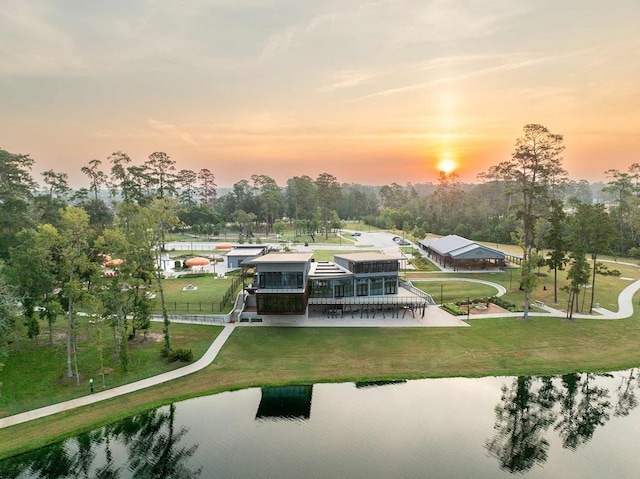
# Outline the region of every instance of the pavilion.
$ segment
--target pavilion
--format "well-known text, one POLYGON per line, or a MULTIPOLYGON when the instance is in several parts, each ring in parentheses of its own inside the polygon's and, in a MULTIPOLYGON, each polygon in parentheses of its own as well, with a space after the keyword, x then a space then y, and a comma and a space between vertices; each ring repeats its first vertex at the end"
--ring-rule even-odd
POLYGON ((466 270, 481 270, 497 268, 500 269, 505 269, 505 252, 480 244, 474 242, 468 239, 455 235, 449 235, 444 237, 421 240, 419 244, 420 249, 425 252, 430 259, 444 268, 450 268, 456 271, 463 269, 466 270))

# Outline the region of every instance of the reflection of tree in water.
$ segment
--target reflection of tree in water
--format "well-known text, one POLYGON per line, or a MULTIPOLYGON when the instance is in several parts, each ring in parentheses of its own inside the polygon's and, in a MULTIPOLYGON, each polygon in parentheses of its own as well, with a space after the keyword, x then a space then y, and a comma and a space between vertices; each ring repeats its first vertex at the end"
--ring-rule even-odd
POLYGON ((590 441, 597 427, 603 425, 610 417, 609 411, 612 406, 608 399, 609 391, 593 384, 594 374, 579 374, 573 373, 562 377, 562 391, 559 397, 560 409, 559 418, 556 424, 555 428, 563 442, 563 447, 574 450, 579 446, 590 441))
POLYGON ((487 441, 486 446, 489 452, 499 460, 500 467, 511 472, 523 472, 528 470, 536 463, 542 463, 546 461, 549 444, 543 434, 553 421, 553 417, 548 406, 548 391, 540 398, 532 389, 533 378, 529 377, 517 377, 509 390, 505 385, 502 389, 502 404, 496 406, 496 422, 494 428, 497 432, 491 440, 487 441))
POLYGON ((101 442, 102 430, 95 430, 55 444, 0 462, 0 477, 4 479, 11 479, 19 477, 26 472, 32 477, 46 479, 78 478, 103 477, 90 474, 91 466, 95 458, 95 446, 101 442))
POLYGON ((555 424, 554 428, 558 433, 564 448, 574 450, 590 441, 598 426, 603 426, 609 419, 612 408, 616 416, 627 415, 638 403, 635 394, 637 386, 637 370, 631 370, 618 388, 618 400, 614 407, 609 399, 609 390, 594 383, 597 377, 611 375, 581 374, 574 373, 562 376, 558 388, 554 384, 554 379, 549 377, 519 377, 514 380, 511 389, 503 386, 502 403, 496 406, 496 422, 494 427, 496 434, 485 444, 489 452, 499 460, 501 468, 510 472, 525 472, 536 464, 541 464, 546 461, 549 443, 544 436, 550 426, 555 424))
POLYGON ((12 479, 24 476, 41 479, 83 478, 118 479, 122 470, 130 470, 134 478, 147 479, 190 479, 200 476, 201 468, 191 469, 187 463, 196 450, 198 445, 187 447, 179 444, 183 437, 188 431, 186 427, 175 428, 175 405, 152 410, 108 426, 20 456, 0 462, 0 479, 12 479), (126 464, 115 464, 111 448, 112 440, 126 445, 128 460, 126 464), (103 464, 96 468, 96 457, 99 447, 104 450, 103 464))
POLYGON ((614 416, 627 416, 631 410, 635 408, 638 404, 638 401, 635 392, 637 388, 637 384, 633 382, 637 380, 637 369, 632 369, 626 377, 623 376, 620 386, 618 388, 618 401, 615 407, 614 416))
POLYGON ((185 427, 180 427, 176 433, 174 425, 175 417, 175 405, 171 404, 170 406, 149 411, 117 424, 122 426, 118 432, 126 441, 128 445, 129 461, 129 469, 133 471, 136 478, 181 479, 195 478, 201 474, 201 468, 192 471, 186 463, 196 450, 198 446, 185 447, 178 444, 188 431, 185 427))

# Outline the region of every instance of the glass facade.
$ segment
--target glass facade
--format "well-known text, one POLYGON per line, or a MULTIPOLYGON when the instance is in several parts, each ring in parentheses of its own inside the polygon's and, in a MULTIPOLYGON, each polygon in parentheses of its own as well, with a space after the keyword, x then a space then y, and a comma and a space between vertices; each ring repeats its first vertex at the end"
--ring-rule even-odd
POLYGON ((377 277, 373 278, 370 278, 370 295, 374 296, 375 295, 382 295, 383 293, 383 287, 384 279, 381 277, 377 277))
POLYGON ((304 314, 306 307, 303 294, 257 294, 257 300, 258 304, 257 309, 259 313, 284 313, 304 314))
POLYGON ((303 273, 299 272, 265 272, 263 273, 259 273, 259 289, 303 289, 303 273))
POLYGON ((333 297, 332 286, 330 280, 312 280, 310 286, 310 296, 318 298, 328 298, 333 297))
POLYGON ((395 278, 386 278, 385 281, 384 285, 385 289, 385 294, 397 294, 397 279, 395 278))
POLYGON ((365 262, 351 263, 351 271, 357 274, 366 274, 386 272, 399 272, 399 264, 398 260, 392 260, 390 261, 377 261, 365 262))
POLYGON ((357 279, 356 282, 356 295, 359 296, 368 296, 369 294, 368 285, 369 287, 369 280, 365 278, 366 279, 357 279))

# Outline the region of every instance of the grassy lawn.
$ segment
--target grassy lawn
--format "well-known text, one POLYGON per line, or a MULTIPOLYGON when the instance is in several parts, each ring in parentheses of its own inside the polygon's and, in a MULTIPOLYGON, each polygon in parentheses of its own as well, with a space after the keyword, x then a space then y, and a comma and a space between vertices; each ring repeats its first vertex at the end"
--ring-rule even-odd
POLYGON ((374 250, 370 250, 365 249, 356 251, 352 250, 338 250, 340 249, 332 250, 322 250, 318 249, 313 251, 313 259, 317 262, 329 261, 332 262, 334 261, 334 255, 338 254, 351 254, 365 252, 374 252, 374 250))
POLYGON ((438 304, 449 302, 455 302, 466 301, 467 299, 486 298, 495 295, 498 291, 495 287, 473 282, 465 281, 417 281, 413 280, 411 284, 431 295, 438 304))
MULTIPOLYGON (((212 276, 198 277, 181 276, 173 279, 167 279, 163 281, 163 286, 165 293, 165 300, 169 314, 218 314, 230 312, 232 305, 232 301, 227 303, 223 308, 220 308, 220 303, 223 296, 232 283, 232 277, 228 277, 224 279, 216 278, 212 276), (192 285, 198 289, 186 291, 182 289, 189 285, 192 285)), ((154 304, 154 312, 159 313, 161 310, 159 295, 157 295, 154 304)))
MULTIPOLYGON (((78 386, 75 378, 69 379, 66 375, 66 353, 63 317, 59 319, 54 330, 54 346, 48 346, 48 335, 43 331, 38 345, 25 338, 20 341, 19 347, 14 344, 10 355, 3 359, 5 367, 0 374, 2 393, 0 397, 0 412, 2 416, 14 414, 85 395, 89 392, 88 379, 93 378, 96 391, 102 390, 102 384, 99 349, 103 348, 104 365, 109 374, 105 375, 105 386, 110 388, 168 371, 184 365, 180 363, 167 363, 160 353, 163 344, 162 323, 153 322, 146 338, 128 342, 129 372, 124 372, 120 362, 116 360, 111 327, 102 327, 102 341, 98 340, 97 326, 79 319, 79 331, 78 366, 81 382, 78 386)), ((173 349, 182 348, 192 349, 195 358, 201 357, 222 328, 204 325, 186 325, 177 323, 170 326, 170 332, 173 349)))
MULTIPOLYGON (((202 371, 170 383, 63 414, 0 430, 0 457, 27 450, 159 405, 190 397, 222 391, 256 386, 337 381, 362 381, 426 377, 546 374, 619 370, 640 365, 640 351, 636 339, 640 334, 640 314, 637 310, 632 318, 616 321, 601 321, 594 319, 535 318, 527 322, 512 318, 486 318, 474 320, 470 328, 285 328, 240 327, 236 329, 214 363, 202 371)), ((0 408, 4 415, 88 393, 86 381, 79 388, 64 378, 64 349, 58 344, 57 351, 43 346, 36 347, 23 340, 20 353, 7 357, 1 379, 5 383, 0 408)), ((410 272, 411 280, 439 300, 441 283, 444 293, 464 299, 468 296, 486 296, 495 292, 495 288, 464 281, 420 283, 418 278, 461 278, 461 273, 410 272)), ((130 362, 140 368, 125 375, 115 372, 108 379, 110 387, 174 367, 161 362, 155 344, 132 347, 130 362)), ((640 279, 638 267, 617 264, 622 277, 596 277, 596 302, 615 312, 619 292, 632 282, 628 278, 640 279)), ((198 357, 219 332, 219 328, 173 324, 174 347, 191 347, 198 357)), ((496 273, 481 273, 467 276, 501 284, 508 290, 507 299, 517 304, 523 302, 523 293, 518 290, 519 269, 496 273)), ((96 347, 81 348, 82 378, 94 375, 99 386, 96 347)), ((553 275, 543 276, 532 298, 553 304, 553 275)), ((176 295, 195 293, 183 292, 176 282, 176 295)), ((567 294, 560 293, 559 308, 567 294)), ((114 364, 111 351, 106 357, 114 364)), ((105 344, 109 341, 107 329, 104 340, 105 344)), ((560 272, 563 282, 567 273, 560 272)), ((328 251, 330 257, 338 251, 328 251)), ((587 306, 590 292, 587 288, 587 306)))
MULTIPOLYGON (((500 272, 478 273, 468 274, 462 273, 435 273, 423 271, 412 271, 407 274, 409 280, 416 284, 422 278, 457 278, 464 277, 489 281, 502 285, 507 291, 505 299, 515 304, 524 305, 524 293, 518 289, 519 285, 520 270, 516 268, 500 272)), ((614 311, 618 311, 618 294, 634 280, 640 279, 640 267, 617 264, 607 264, 610 269, 619 269, 621 277, 596 275, 596 283, 594 303, 598 303, 601 307, 614 311)), ((538 300, 560 310, 566 310, 568 294, 560 289, 566 284, 566 271, 558 271, 558 304, 554 303, 553 278, 553 271, 549 271, 545 268, 541 268, 537 287, 532 293, 532 301, 538 300)), ((584 312, 588 312, 591 293, 591 287, 584 288, 580 296, 580 307, 584 300, 584 312)), ((439 302, 439 287, 434 290, 424 289, 439 302)), ((471 293, 472 283, 467 282, 470 298, 479 297, 471 293)), ((467 291, 461 291, 463 297, 459 300, 466 299, 467 291)), ((442 282, 446 291, 448 282, 442 282)))
POLYGON ((0 430, 0 458, 24 449, 32 449, 47 442, 101 425, 152 407, 190 397, 228 390, 255 386, 336 381, 360 381, 426 377, 546 374, 558 374, 576 371, 609 371, 634 367, 640 365, 640 351, 636 339, 640 333, 640 319, 637 312, 633 318, 620 321, 599 321, 591 319, 536 318, 526 323, 513 318, 476 320, 470 328, 237 328, 214 363, 202 371, 181 379, 143 391, 63 414, 0 430))

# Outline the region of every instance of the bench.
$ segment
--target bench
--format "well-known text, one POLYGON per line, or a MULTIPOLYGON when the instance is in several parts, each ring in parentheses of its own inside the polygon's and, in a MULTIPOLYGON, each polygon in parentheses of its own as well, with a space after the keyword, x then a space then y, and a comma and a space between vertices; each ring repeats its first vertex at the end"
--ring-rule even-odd
POLYGON ((535 301, 534 302, 534 306, 541 308, 545 306, 545 304, 541 301, 537 300, 535 301))

